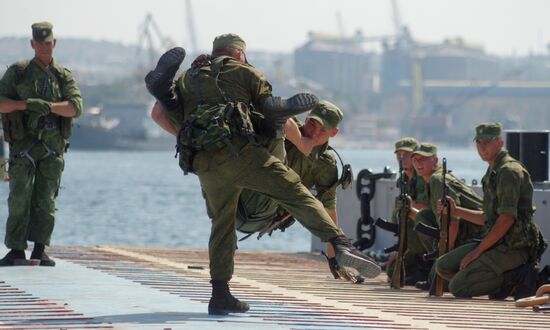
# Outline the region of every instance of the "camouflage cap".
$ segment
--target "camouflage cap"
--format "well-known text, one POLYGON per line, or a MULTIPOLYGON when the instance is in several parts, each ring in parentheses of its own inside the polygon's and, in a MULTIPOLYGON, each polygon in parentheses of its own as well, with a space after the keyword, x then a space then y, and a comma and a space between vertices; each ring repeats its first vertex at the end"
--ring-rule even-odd
POLYGON ((476 130, 476 134, 474 138, 474 141, 478 140, 482 140, 487 141, 493 140, 501 136, 502 132, 502 126, 500 123, 496 122, 490 122, 488 123, 483 123, 478 125, 475 130, 476 130))
POLYGON ((395 143, 395 149, 394 153, 396 153, 401 150, 404 151, 412 152, 418 147, 419 143, 415 138, 409 137, 405 137, 400 139, 395 143))
POLYGON ((306 118, 310 118, 320 122, 327 131, 331 131, 337 127, 343 118, 343 112, 335 105, 325 100, 321 100, 309 113, 306 118))
POLYGON ((232 48, 245 50, 246 48, 246 44, 245 42, 241 37, 237 35, 232 33, 227 33, 229 34, 223 34, 216 37, 213 42, 213 51, 216 50, 226 48, 232 48))
POLYGON ((32 27, 32 32, 33 40, 41 42, 52 42, 54 39, 53 33, 52 28, 53 30, 53 26, 51 23, 47 22, 40 22, 32 24, 31 29, 32 27))
POLYGON ((437 155, 437 146, 431 143, 421 143, 417 149, 413 151, 413 155, 420 155, 426 157, 437 155))

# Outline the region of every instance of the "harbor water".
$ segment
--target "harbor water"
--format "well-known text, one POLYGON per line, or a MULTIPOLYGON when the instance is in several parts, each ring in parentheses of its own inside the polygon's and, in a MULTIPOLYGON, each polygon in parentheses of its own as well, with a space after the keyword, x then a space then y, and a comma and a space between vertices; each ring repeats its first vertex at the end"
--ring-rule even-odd
MULTIPOLYGON (((71 150, 66 156, 66 163, 57 204, 56 224, 52 240, 52 245, 76 245, 80 246, 117 245, 168 247, 207 248, 211 221, 207 217, 198 179, 195 175, 183 176, 171 151, 148 151, 130 152, 110 151, 88 152, 71 150)), ((310 235, 300 224, 295 224, 283 233, 277 231, 270 237, 266 236, 258 241, 255 235, 239 243, 239 248, 247 250, 271 250, 291 252, 310 251, 310 235)), ((479 180, 483 176, 486 166, 479 158, 473 145, 470 149, 440 149, 439 156, 447 158, 448 167, 454 174, 470 183, 472 179, 479 180)), ((344 161, 351 164, 356 175, 363 168, 369 168, 374 172, 381 172, 387 164, 395 172, 397 167, 393 150, 353 150, 340 148, 339 152, 344 161)), ((0 236, 4 238, 7 208, 8 184, 0 182, 0 236)))

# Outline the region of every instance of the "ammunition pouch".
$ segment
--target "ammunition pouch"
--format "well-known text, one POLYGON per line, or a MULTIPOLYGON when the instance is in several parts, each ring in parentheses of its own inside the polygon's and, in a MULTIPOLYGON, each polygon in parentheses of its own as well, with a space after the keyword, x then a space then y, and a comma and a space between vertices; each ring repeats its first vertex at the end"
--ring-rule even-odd
POLYGON ((25 136, 25 123, 24 112, 20 111, 15 111, 10 113, 2 114, 2 119, 4 135, 4 140, 9 143, 19 140, 23 139, 25 136))
MULTIPOLYGON (((194 157, 194 153, 193 149, 181 143, 178 136, 178 141, 176 147, 176 155, 179 159, 178 158, 179 165, 186 176, 189 173, 195 173, 192 166, 194 157)), ((180 131, 180 135, 181 133, 183 131, 180 131)))
POLYGON ((189 172, 193 172, 192 163, 194 155, 198 151, 218 149, 228 146, 236 156, 239 153, 231 143, 231 138, 237 136, 244 136, 248 138, 250 143, 256 143, 255 134, 252 122, 247 105, 241 102, 229 102, 225 104, 212 105, 202 104, 198 106, 196 111, 185 121, 178 135, 177 146, 177 151, 179 155, 180 166, 186 175, 189 172))

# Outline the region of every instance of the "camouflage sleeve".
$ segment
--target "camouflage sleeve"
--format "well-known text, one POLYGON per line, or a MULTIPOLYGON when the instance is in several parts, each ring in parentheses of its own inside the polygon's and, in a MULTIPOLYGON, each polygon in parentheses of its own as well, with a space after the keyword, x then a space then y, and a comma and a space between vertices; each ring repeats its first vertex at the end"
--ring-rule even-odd
POLYGON ((331 157, 324 157, 317 160, 317 165, 311 170, 315 171, 314 182, 320 201, 327 210, 335 210, 336 208, 337 187, 333 185, 338 181, 338 170, 335 159, 331 157))
POLYGON ((12 64, 7 70, 0 81, 0 102, 7 99, 11 99, 16 100, 17 98, 17 93, 15 88, 16 74, 16 67, 12 64))
POLYGON ((249 87, 251 92, 252 98, 252 103, 259 108, 265 98, 272 96, 272 87, 261 72, 254 68, 252 68, 250 78, 249 87))
POLYGON ((74 118, 78 117, 82 114, 83 106, 81 94, 79 89, 77 86, 72 74, 69 70, 65 68, 63 76, 64 81, 63 82, 62 95, 64 101, 68 101, 72 104, 74 108, 76 113, 74 118))
POLYGON ((503 167, 499 172, 497 176, 496 190, 498 205, 497 212, 499 214, 510 214, 517 218, 518 203, 520 194, 520 182, 519 173, 512 168, 507 167, 503 167))

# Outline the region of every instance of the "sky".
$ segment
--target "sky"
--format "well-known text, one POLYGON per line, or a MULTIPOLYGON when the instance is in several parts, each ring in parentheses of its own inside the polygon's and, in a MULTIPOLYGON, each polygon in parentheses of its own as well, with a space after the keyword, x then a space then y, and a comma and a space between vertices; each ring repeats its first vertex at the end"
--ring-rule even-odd
MULTIPOLYGON (((392 35, 395 31, 390 0, 146 0, 96 0, 90 1, 68 0, 0 0, 0 36, 30 36, 30 26, 33 22, 47 20, 53 22, 55 35, 60 41, 64 37, 80 37, 134 44, 138 43, 139 29, 148 13, 152 14, 162 34, 187 48, 191 47, 187 1, 191 4, 192 19, 200 51, 209 51, 214 36, 229 32, 238 33, 247 43, 249 50, 283 52, 290 52, 307 41, 309 31, 319 32, 336 35, 342 31, 349 36, 359 29, 367 36, 392 35), (339 25, 337 17, 342 17, 339 25)), ((414 38, 424 42, 440 42, 446 38, 461 37, 469 43, 481 46, 489 53, 511 56, 533 53, 548 53, 547 46, 550 42, 550 0, 397 0, 402 24, 408 26, 414 38)))

